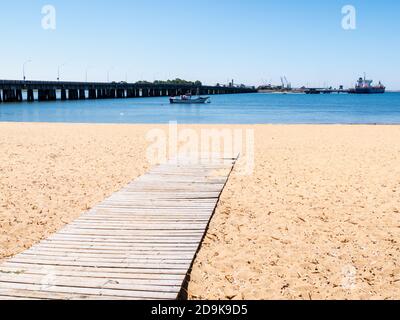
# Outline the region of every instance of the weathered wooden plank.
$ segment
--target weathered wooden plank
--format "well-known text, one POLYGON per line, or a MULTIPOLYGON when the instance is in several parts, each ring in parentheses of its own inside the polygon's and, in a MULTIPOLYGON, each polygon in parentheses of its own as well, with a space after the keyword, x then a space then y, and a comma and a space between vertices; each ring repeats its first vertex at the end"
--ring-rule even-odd
MULTIPOLYGON (((185 266, 192 261, 193 257, 171 257, 143 256, 132 256, 128 254, 128 255, 121 257, 116 256, 112 257, 108 256, 102 256, 101 261, 103 263, 108 263, 112 264, 116 263, 122 266, 127 265, 137 265, 141 267, 144 263, 148 263, 149 265, 158 267, 163 264, 167 265, 180 266, 185 266)), ((37 262, 35 261, 43 262, 52 261, 52 263, 55 259, 58 263, 67 262, 99 263, 99 257, 94 257, 86 254, 82 255, 74 254, 76 255, 67 255, 63 256, 59 254, 55 255, 50 255, 43 253, 24 253, 14 260, 17 262, 28 261, 37 262)))
POLYGON ((43 247, 38 248, 32 248, 24 252, 27 253, 33 253, 42 252, 40 253, 68 254, 72 253, 77 255, 87 253, 85 254, 104 256, 110 255, 123 256, 131 256, 135 255, 150 256, 170 256, 179 257, 186 256, 191 257, 193 249, 189 249, 181 250, 183 249, 157 250, 140 250, 133 248, 130 250, 122 251, 118 248, 112 249, 92 249, 60 247, 43 247))
POLYGON ((210 220, 204 217, 195 217, 191 218, 185 217, 180 218, 178 217, 159 217, 161 216, 148 217, 141 215, 136 215, 131 217, 127 216, 120 216, 116 218, 111 216, 93 217, 82 218, 77 221, 72 223, 71 225, 91 225, 97 223, 103 224, 111 226, 121 226, 133 224, 136 222, 139 224, 146 223, 189 223, 206 223, 210 220))
POLYGON ((181 273, 178 274, 172 270, 168 270, 168 272, 158 273, 150 269, 145 272, 141 269, 103 268, 77 267, 48 266, 25 264, 10 264, 0 267, 0 273, 7 274, 32 274, 47 275, 51 272, 55 275, 66 276, 103 278, 120 279, 156 280, 154 281, 163 280, 172 280, 179 281, 183 278, 181 273))
POLYGON ((33 300, 42 300, 40 299, 30 298, 26 297, 26 295, 23 296, 25 297, 11 296, 0 295, 0 300, 5 301, 15 301, 22 300, 20 301, 33 300))
POLYGON ((133 299, 151 299, 155 298, 164 299, 176 299, 178 295, 174 292, 156 292, 125 290, 106 289, 75 287, 51 286, 47 286, 31 284, 24 284, 14 283, 0 282, 0 289, 10 289, 17 290, 19 289, 37 291, 60 294, 64 293, 69 294, 89 295, 110 296, 115 296, 128 298, 133 299))
POLYGON ((186 233, 188 234, 173 234, 175 233, 163 234, 157 235, 157 232, 147 233, 149 234, 125 235, 115 235, 93 234, 83 234, 75 233, 77 234, 59 233, 48 239, 67 240, 84 240, 96 242, 104 242, 106 241, 112 243, 145 243, 143 242, 152 243, 171 243, 169 242, 191 243, 195 242, 203 236, 200 233, 196 234, 186 233))
POLYGON ((64 250, 53 251, 37 250, 29 250, 24 252, 24 256, 31 255, 45 257, 57 257, 62 255, 62 253, 64 257, 74 257, 79 258, 83 257, 100 259, 98 258, 113 259, 123 260, 126 259, 134 259, 135 261, 146 260, 183 260, 185 261, 190 260, 194 257, 189 253, 183 253, 173 252, 168 254, 158 253, 150 252, 152 253, 132 253, 128 252, 124 253, 116 253, 96 252, 98 253, 90 252, 85 252, 73 251, 69 253, 64 250))
POLYGON ((134 246, 138 246, 145 247, 145 245, 149 246, 153 245, 154 246, 167 247, 169 248, 176 244, 183 248, 184 247, 189 247, 184 245, 196 245, 196 249, 202 238, 191 240, 180 240, 179 238, 163 240, 140 240, 125 240, 127 241, 117 240, 118 241, 108 240, 104 241, 89 238, 66 237, 54 240, 54 244, 71 244, 71 242, 75 245, 80 247, 85 246, 101 246, 113 248, 121 247, 121 249, 125 249, 134 246))
POLYGON ((121 242, 113 243, 109 241, 100 241, 84 240, 80 240, 76 241, 72 239, 60 239, 58 240, 46 240, 41 243, 40 246, 46 247, 57 247, 70 246, 82 248, 101 248, 105 250, 108 248, 113 250, 116 248, 121 248, 121 250, 127 250, 131 248, 133 243, 135 243, 134 248, 138 249, 161 250, 169 250, 173 248, 182 249, 193 249, 197 248, 197 242, 178 242, 174 241, 170 243, 166 242, 145 241, 137 240, 136 242, 130 241, 122 243, 121 242))
POLYGON ((152 220, 139 220, 137 224, 126 222, 123 224, 114 223, 106 219, 102 221, 91 221, 89 222, 81 221, 70 224, 68 229, 64 230, 80 229, 113 230, 123 230, 127 231, 132 230, 183 230, 190 226, 190 230, 202 230, 206 227, 207 223, 206 221, 185 221, 181 222, 179 221, 175 222, 168 220, 166 220, 162 223, 152 220))
MULTIPOLYGON (((149 224, 144 223, 135 225, 131 225, 125 224, 125 226, 115 226, 99 223, 93 223, 90 225, 72 224, 62 232, 71 232, 75 233, 75 231, 82 233, 95 235, 100 234, 107 234, 107 230, 113 231, 114 230, 120 230, 122 235, 129 235, 132 233, 129 231, 146 231, 150 230, 165 231, 180 231, 184 230, 191 231, 203 231, 207 225, 207 223, 193 223, 189 224, 179 223, 172 224, 168 223, 162 224, 154 224, 156 223, 149 224)), ((116 234, 111 232, 108 234, 116 234)))
POLYGON ((58 276, 50 273, 47 275, 31 275, 27 274, 7 275, 0 275, 0 283, 21 284, 28 284, 46 286, 58 286, 67 287, 88 288, 109 289, 122 290, 135 291, 166 292, 175 293, 180 290, 180 285, 175 280, 171 280, 162 282, 154 282, 152 283, 144 281, 139 282, 137 279, 119 279, 97 278, 75 277, 58 276))
POLYGON ((187 271, 190 264, 181 262, 177 264, 163 262, 155 263, 145 262, 141 263, 127 262, 103 262, 103 258, 100 262, 98 258, 96 261, 84 261, 80 259, 75 259, 70 261, 58 259, 42 259, 34 257, 25 257, 21 256, 15 258, 8 263, 21 263, 42 265, 57 266, 69 266, 101 268, 115 268, 122 267, 128 269, 143 269, 166 270, 173 270, 182 274, 186 274, 187 271))
POLYGON ((28 275, 28 273, 20 274, 10 273, 6 276, 2 276, 0 280, 0 291, 5 288, 2 283, 6 282, 15 283, 47 284, 48 282, 52 282, 51 286, 60 285, 67 287, 75 286, 80 288, 85 287, 95 287, 100 288, 100 284, 104 283, 105 279, 113 284, 112 286, 108 286, 107 289, 113 289, 115 284, 116 290, 162 291, 170 291, 179 292, 183 277, 174 275, 169 279, 165 277, 160 279, 158 274, 145 274, 141 272, 136 274, 132 273, 120 274, 122 273, 97 273, 93 272, 89 273, 69 271, 64 272, 65 276, 62 276, 57 273, 52 273, 53 271, 37 273, 32 269, 28 275), (83 279, 87 280, 86 284, 80 282, 72 282, 74 278, 83 279), (118 287, 118 285, 123 283, 131 285, 131 287, 118 287), (56 282, 61 276, 63 281, 68 279, 69 282, 56 282), (35 282, 26 279, 37 276, 35 282), (170 287, 168 289, 159 288, 166 286, 170 287), (153 288, 157 285, 158 289, 153 288), (39 283, 38 279, 42 279, 39 283), (172 286, 174 289, 170 290, 172 286))
MULTIPOLYGON (((1 294, 5 295, 6 300, 133 300, 126 297, 115 296, 117 295, 110 296, 90 295, 86 294, 66 293, 61 293, 41 291, 35 291, 23 289, 0 289, 1 294)), ((140 300, 164 300, 164 298, 143 298, 140 300)))
POLYGON ((6 289, 0 289, 0 293, 3 296, 0 296, 0 300, 91 300, 95 299, 100 300, 110 300, 114 298, 118 300, 127 298, 122 297, 116 298, 118 297, 102 297, 91 295, 72 295, 42 292, 38 291, 23 290, 19 289, 18 290, 6 289))

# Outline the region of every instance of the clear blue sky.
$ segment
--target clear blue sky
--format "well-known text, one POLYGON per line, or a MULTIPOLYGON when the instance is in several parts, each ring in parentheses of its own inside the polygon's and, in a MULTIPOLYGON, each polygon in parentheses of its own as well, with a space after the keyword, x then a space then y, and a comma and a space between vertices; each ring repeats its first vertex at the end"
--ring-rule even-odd
POLYGON ((127 72, 129 81, 162 79, 179 77, 191 80, 198 79, 208 84, 224 83, 233 78, 238 82, 257 85, 264 81, 280 83, 280 76, 284 75, 295 85, 352 85, 363 72, 377 81, 382 80, 390 89, 400 89, 400 18, 400 2, 396 0, 348 0, 344 1, 298 0, 275 1, 269 0, 101 0, 94 1, 75 0, 3 0, 0 9, 1 62, 0 69, 0 78, 22 78, 22 62, 33 59, 26 69, 27 78, 54 80, 57 76, 57 65, 69 62, 62 70, 62 80, 84 80, 87 67, 90 81, 106 81, 108 68, 113 70, 109 73, 112 81, 124 80, 127 72), (57 27, 55 31, 43 30, 41 26, 41 8, 47 4, 55 5, 57 16, 57 27), (352 4, 357 10, 357 29, 349 31, 341 29, 342 6, 352 4))

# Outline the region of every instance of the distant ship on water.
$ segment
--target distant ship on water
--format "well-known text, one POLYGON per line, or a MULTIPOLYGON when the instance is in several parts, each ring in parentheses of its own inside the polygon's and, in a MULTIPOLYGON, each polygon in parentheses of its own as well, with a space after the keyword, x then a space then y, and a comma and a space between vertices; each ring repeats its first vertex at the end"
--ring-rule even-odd
POLYGON ((353 94, 382 94, 386 92, 386 88, 380 81, 377 85, 373 85, 373 80, 367 80, 365 74, 363 79, 360 77, 356 84, 353 88, 348 89, 344 89, 342 85, 338 88, 340 89, 330 87, 318 88, 308 88, 304 87, 298 88, 292 88, 289 82, 287 87, 282 79, 282 86, 275 86, 270 84, 265 86, 258 87, 258 92, 265 93, 281 93, 285 94, 290 93, 320 94, 344 93, 353 94))
POLYGON ((361 94, 381 94, 385 93, 386 89, 386 88, 380 81, 377 86, 373 86, 373 80, 367 80, 365 76, 363 78, 360 77, 354 89, 350 89, 348 93, 361 94))

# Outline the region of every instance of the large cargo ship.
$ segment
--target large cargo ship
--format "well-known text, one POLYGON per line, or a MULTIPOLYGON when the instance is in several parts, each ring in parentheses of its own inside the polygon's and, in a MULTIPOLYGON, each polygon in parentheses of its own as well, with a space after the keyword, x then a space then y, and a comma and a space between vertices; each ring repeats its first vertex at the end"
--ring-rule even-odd
POLYGON ((366 80, 365 75, 364 78, 359 78, 359 79, 354 89, 350 89, 348 93, 361 94, 381 94, 385 93, 386 89, 386 88, 380 81, 377 86, 372 85, 373 81, 374 80, 366 80))

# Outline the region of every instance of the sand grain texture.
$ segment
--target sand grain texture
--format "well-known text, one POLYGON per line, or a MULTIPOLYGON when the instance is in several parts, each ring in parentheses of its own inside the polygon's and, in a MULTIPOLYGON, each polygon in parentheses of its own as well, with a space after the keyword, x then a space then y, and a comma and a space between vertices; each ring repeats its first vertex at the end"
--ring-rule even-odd
POLYGON ((71 222, 106 197, 117 191, 133 179, 151 169, 145 157, 145 127, 137 126, 133 129, 126 126, 98 125, 34 124, 13 124, 1 123, 0 131, 0 259, 14 255, 20 252, 57 231, 66 224, 71 222))
POLYGON ((189 291, 192 299, 400 299, 400 127, 366 126, 256 126, 256 168, 253 176, 242 177, 233 173, 222 198, 203 246, 194 265, 189 291))
MULTIPOLYGON (((188 293, 194 299, 400 299, 400 126, 265 126, 254 126, 256 139, 255 170, 252 176, 240 176, 237 167, 231 176, 194 266, 188 293)), ((91 207, 150 169, 146 159, 146 133, 155 126, 36 124, 16 124, 0 123, 0 259, 15 255, 53 233, 91 207)))

